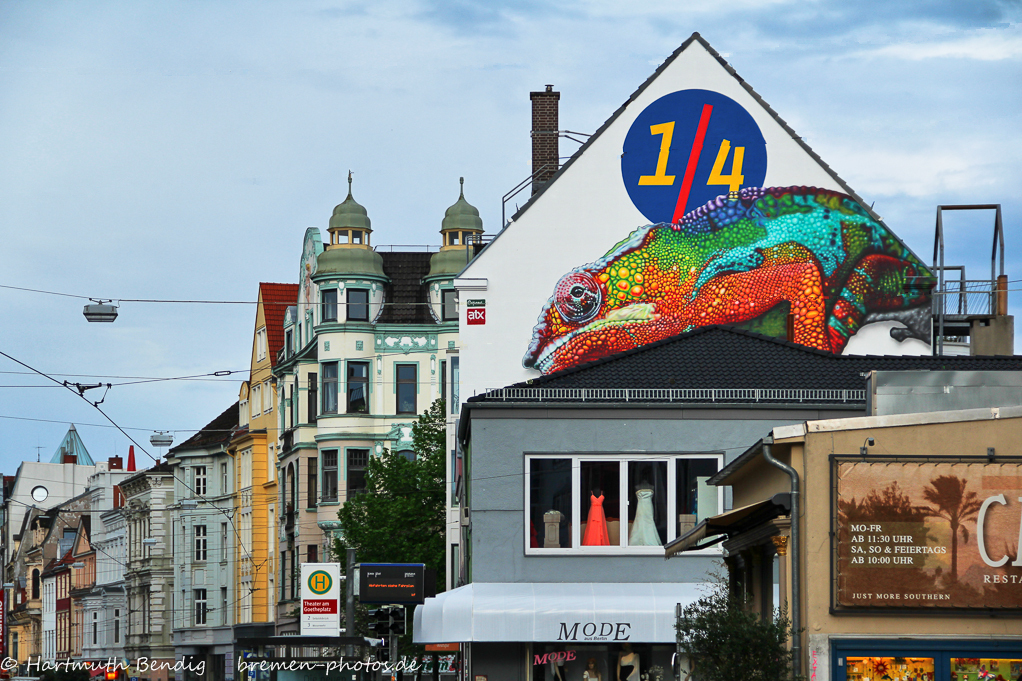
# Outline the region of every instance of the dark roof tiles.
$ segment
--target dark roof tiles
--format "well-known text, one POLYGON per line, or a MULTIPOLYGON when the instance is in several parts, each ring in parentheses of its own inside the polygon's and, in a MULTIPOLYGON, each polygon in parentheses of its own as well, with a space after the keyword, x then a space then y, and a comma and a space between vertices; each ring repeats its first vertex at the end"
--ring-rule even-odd
POLYGON ((299 293, 299 286, 295 284, 284 284, 260 282, 260 292, 262 301, 267 332, 267 340, 268 350, 271 366, 275 366, 278 353, 283 346, 284 340, 283 320, 288 306, 296 304, 299 293))
POLYGON ((385 289, 385 302, 384 309, 379 318, 377 323, 422 324, 432 324, 436 323, 428 308, 428 287, 422 280, 429 274, 432 252, 393 252, 381 251, 384 272, 390 280, 385 289))
POLYGON ((194 449, 226 444, 230 442, 234 430, 239 424, 239 403, 236 402, 189 439, 169 450, 170 453, 184 449, 194 449))
POLYGON ((835 355, 764 335, 724 326, 707 326, 645 346, 535 379, 530 384, 520 383, 515 387, 574 388, 718 388, 863 389, 865 374, 872 370, 902 371, 907 370, 1022 371, 1022 356, 971 357, 967 356, 875 356, 835 355))

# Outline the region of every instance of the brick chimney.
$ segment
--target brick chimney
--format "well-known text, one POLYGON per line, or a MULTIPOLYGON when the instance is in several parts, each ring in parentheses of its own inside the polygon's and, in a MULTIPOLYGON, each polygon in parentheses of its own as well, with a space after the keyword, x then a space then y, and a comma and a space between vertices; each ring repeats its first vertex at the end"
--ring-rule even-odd
POLYGON ((113 456, 108 458, 108 470, 123 470, 123 459, 118 456, 113 456))
POLYGON ((536 193, 546 185, 559 168, 558 128, 558 104, 560 93, 553 90, 553 85, 547 84, 544 91, 529 93, 532 104, 532 169, 533 173, 532 194, 536 193))
POLYGON ((73 454, 68 454, 66 453, 62 455, 62 464, 77 464, 77 457, 73 454))

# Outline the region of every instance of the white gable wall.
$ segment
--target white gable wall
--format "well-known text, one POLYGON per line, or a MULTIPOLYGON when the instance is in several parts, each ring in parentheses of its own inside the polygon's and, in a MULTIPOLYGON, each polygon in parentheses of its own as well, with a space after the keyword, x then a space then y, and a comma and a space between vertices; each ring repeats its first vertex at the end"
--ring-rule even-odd
MULTIPOLYGON (((693 40, 566 169, 462 274, 462 279, 486 279, 486 290, 460 290, 461 373, 463 397, 540 375, 521 365, 542 308, 560 278, 574 268, 597 260, 633 230, 650 222, 633 204, 622 181, 621 159, 624 140, 638 114, 662 96, 689 88, 715 91, 738 102, 754 118, 767 144, 767 169, 763 186, 806 185, 847 192, 838 179, 819 164, 698 40, 693 40), (467 299, 485 299, 486 324, 468 325, 465 315, 467 299)), ((853 338, 845 353, 906 354, 908 344, 916 344, 911 354, 930 352, 927 345, 918 341, 899 344, 887 335, 888 324, 879 332, 853 338), (868 338, 867 349, 861 345, 868 338)), ((674 147, 687 145, 692 132, 678 129, 674 147)), ((716 150, 704 148, 704 155, 716 150)))

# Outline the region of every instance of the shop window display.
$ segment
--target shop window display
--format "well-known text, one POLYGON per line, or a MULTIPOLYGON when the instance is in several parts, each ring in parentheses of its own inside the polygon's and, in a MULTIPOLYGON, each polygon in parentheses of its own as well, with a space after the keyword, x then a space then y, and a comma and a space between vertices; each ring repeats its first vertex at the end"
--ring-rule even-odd
POLYGON ((692 528, 698 521, 718 513, 720 490, 705 483, 718 469, 721 462, 719 456, 683 457, 633 457, 629 458, 585 456, 558 458, 535 455, 526 460, 527 527, 526 552, 561 549, 582 553, 604 553, 630 550, 635 553, 652 552, 692 528))
POLYGON ((919 657, 849 657, 846 662, 847 666, 846 681, 934 681, 934 659, 919 657))
POLYGON ((572 472, 570 459, 532 459, 529 463, 530 520, 529 525, 531 548, 554 548, 569 547, 571 543, 570 529, 572 522, 572 472))
POLYGON ((675 645, 630 643, 546 644, 536 643, 532 649, 532 678, 536 681, 686 681, 687 673, 678 678, 671 666, 676 650, 675 645))
POLYGON ((968 658, 950 658, 951 681, 1013 681, 1022 678, 1022 659, 968 658))

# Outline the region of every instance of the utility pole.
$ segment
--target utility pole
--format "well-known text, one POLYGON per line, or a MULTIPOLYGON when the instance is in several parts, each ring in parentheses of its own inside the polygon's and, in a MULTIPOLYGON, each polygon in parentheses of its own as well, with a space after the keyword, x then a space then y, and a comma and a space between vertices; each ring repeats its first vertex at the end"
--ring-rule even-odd
MULTIPOLYGON (((348 548, 346 552, 347 556, 346 577, 345 581, 346 587, 345 628, 345 635, 350 637, 355 635, 355 618, 354 591, 356 578, 355 571, 356 553, 355 549, 348 548)), ((354 647, 350 644, 346 646, 345 656, 350 657, 354 657, 354 647)))

